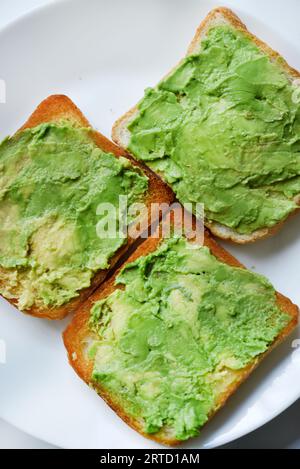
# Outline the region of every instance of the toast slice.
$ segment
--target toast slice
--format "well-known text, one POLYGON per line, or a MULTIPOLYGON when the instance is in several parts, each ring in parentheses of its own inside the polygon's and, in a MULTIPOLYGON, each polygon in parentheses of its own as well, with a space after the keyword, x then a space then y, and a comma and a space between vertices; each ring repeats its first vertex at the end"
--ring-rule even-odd
MULTIPOLYGON (((129 159, 132 170, 148 178, 148 185, 146 193, 143 196, 143 201, 148 208, 153 202, 164 202, 169 203, 174 198, 172 193, 159 178, 146 168, 143 168, 133 160, 122 150, 98 132, 92 129, 89 123, 82 113, 70 99, 63 95, 53 95, 44 100, 15 135, 17 136, 27 129, 36 128, 42 124, 47 124, 63 122, 75 128, 85 128, 91 141, 106 154, 113 154, 118 160, 121 156, 129 159)), ((27 309, 22 311, 36 317, 51 319, 62 319, 71 311, 77 308, 100 284, 105 278, 110 268, 114 266, 120 258, 134 242, 136 240, 129 236, 122 246, 115 251, 110 259, 108 268, 93 271, 92 277, 89 285, 79 290, 73 298, 58 306, 50 306, 35 302, 27 309)), ((8 271, 14 270, 0 267, 0 286, 4 297, 11 303, 18 306, 19 301, 19 297, 9 290, 7 295, 7 289, 6 284, 8 271)), ((62 243, 68 243, 67 237, 62 239, 62 243)), ((0 214, 3 207, 0 200, 0 214)), ((43 239, 39 239, 42 248, 43 239)), ((59 164, 56 169, 59 171, 59 164)), ((84 191, 81 196, 84 197, 84 191)), ((147 220, 143 221, 147 224, 147 220)))
MULTIPOLYGON (((248 31, 246 27, 234 13, 229 9, 220 7, 212 10, 198 28, 194 37, 188 49, 186 57, 193 57, 200 52, 203 43, 207 38, 209 33, 213 28, 221 26, 229 26, 244 37, 250 40, 252 44, 256 46, 260 52, 270 59, 271 63, 276 63, 278 68, 292 85, 295 90, 295 96, 299 94, 299 80, 300 76, 299 72, 289 66, 283 58, 276 52, 248 31)), ((234 227, 225 224, 212 218, 210 213, 206 218, 206 226, 210 229, 212 233, 220 238, 228 240, 241 244, 251 243, 274 234, 283 224, 287 218, 297 212, 300 199, 298 189, 291 196, 292 205, 289 210, 289 214, 285 214, 278 220, 272 221, 266 226, 260 225, 253 230, 252 229, 248 232, 241 232, 234 227)), ((149 145, 149 158, 143 154, 142 156, 129 149, 132 134, 128 127, 141 115, 139 106, 143 104, 143 99, 141 102, 131 109, 116 121, 112 130, 112 139, 120 146, 133 154, 136 159, 142 160, 152 168, 154 149, 149 145)), ((184 59, 154 88, 154 92, 184 63, 184 59)), ((153 169, 166 181, 168 181, 163 169, 153 169)), ((235 163, 232 168, 240 168, 244 163, 235 163)), ((151 130, 151 126, 145 124, 145 134, 151 130)), ((175 96, 180 100, 180 92, 174 91, 175 96)), ((217 136, 211 144, 212 148, 217 141, 217 136)), ((230 209, 230 204, 235 204, 232 200, 225 210, 230 209)), ((178 196, 180 202, 189 202, 189 200, 183 200, 178 196)), ((169 181, 171 187, 175 187, 175 183, 169 181)), ((240 147, 246 142, 242 142, 236 146, 240 147)), ((205 131, 203 131, 203 140, 205 137, 205 131)), ((223 122, 226 123, 226 115, 223 122)), ((243 208, 239 212, 244 213, 243 208)), ((203 181, 199 181, 200 186, 203 181)), ((143 108, 142 113, 146 110, 143 108)), ((167 152, 168 158, 170 153, 167 152)), ((256 207, 261 204, 257 203, 256 207)))
MULTIPOLYGON (((131 378, 122 383, 121 391, 114 392, 105 385, 105 365, 103 374, 99 382, 94 374, 95 360, 95 354, 91 352, 93 342, 103 344, 104 331, 102 338, 91 317, 95 311, 95 305, 105 302, 119 291, 129 288, 120 278, 128 266, 134 267, 141 260, 146 283, 149 273, 154 272, 160 255, 152 258, 149 263, 143 261, 150 256, 158 252, 164 242, 160 232, 144 241, 116 273, 101 286, 78 310, 63 335, 64 343, 68 354, 69 362, 81 379, 91 386, 127 424, 144 436, 165 445, 177 445, 182 442, 171 425, 163 425, 156 433, 154 429, 145 431, 145 421, 142 415, 137 415, 130 411, 126 402, 126 386, 130 387, 135 382, 136 389, 140 389, 138 384, 131 378)), ((278 314, 284 313, 287 319, 278 330, 273 338, 269 338, 270 342, 264 351, 256 354, 243 366, 239 367, 231 366, 230 361, 224 366, 218 365, 221 376, 215 395, 214 402, 207 410, 207 415, 203 422, 210 420, 219 409, 225 404, 227 400, 258 365, 269 352, 286 338, 296 326, 298 321, 298 308, 288 299, 279 293, 273 291, 273 301, 279 312, 278 314)), ((232 256, 215 242, 206 230, 204 238, 204 244, 221 265, 233 267, 238 274, 249 272, 232 256)), ((114 324, 113 334, 118 335, 126 314, 120 305, 116 310, 112 308, 109 317, 104 314, 103 321, 109 331, 109 324, 114 324)), ((175 349, 187 348, 192 363, 196 363, 196 359, 190 352, 189 345, 194 340, 186 340, 186 329, 182 328, 179 333, 175 334, 175 349), (184 342, 183 347, 180 342, 184 342)), ((112 355, 107 363, 105 361, 106 352, 104 347, 99 356, 100 360, 104 358, 104 362, 110 370, 114 370, 117 355, 112 355)), ((127 323, 130 332, 137 341, 151 326, 136 330, 127 323)), ((173 358, 176 354, 172 348, 172 340, 164 351, 164 357, 172 363, 173 358)), ((150 374, 146 376, 144 381, 150 390, 155 387, 158 377, 150 374)), ((167 290, 169 285, 162 271, 156 270, 158 277, 158 282, 167 290)), ((193 308, 187 302, 182 317, 191 317, 193 308)), ((143 317, 145 313, 144 304, 135 311, 136 316, 143 317)), ((185 395, 185 389, 180 388, 175 392, 176 398, 185 395)), ((181 300, 177 294, 173 306, 177 311, 181 300)), ((133 289, 138 291, 138 284, 134 283, 134 277, 130 277, 129 283, 133 283, 133 289)), ((130 353, 131 347, 129 342, 125 343, 125 353, 130 353)), ((199 376, 201 370, 196 367, 193 372, 194 378, 199 376)), ((172 223, 175 228, 179 218, 174 215, 172 223)), ((218 333, 216 339, 216 343, 222 341, 222 333, 218 333)), ((175 363, 174 368, 179 368, 184 358, 175 363)), ((215 314, 207 310, 204 316, 209 319, 208 315, 215 314)), ((119 368, 120 374, 124 373, 125 366, 119 368)), ((216 295, 217 287, 215 283, 213 295, 216 295)), ((174 373, 174 369, 169 369, 170 377, 174 373)), ((141 368, 135 368, 138 377, 141 368)), ((158 328, 163 330, 163 320, 158 328)), ((191 261, 194 269, 195 256, 191 261)), ((210 353, 214 354, 214 343, 210 353)), ((204 265, 199 266, 200 270, 205 269, 204 265)), ((187 280, 188 286, 194 281, 187 280)), ((96 319, 101 322, 101 314, 96 319)), ((147 359, 145 357, 145 364, 150 356, 150 352, 147 359)), ((181 276, 179 283, 184 281, 181 276)), ((150 373, 152 368, 146 368, 150 373)), ((147 301, 151 302, 152 295, 147 301)), ((205 341, 209 342, 209 335, 205 341)), ((195 325, 192 330, 197 330, 195 325)), ((251 330, 246 333, 251 335, 251 330)), ((145 409, 142 402, 141 408, 145 409)), ((183 372, 180 376, 186 376, 183 372)), ((155 410, 149 414, 155 414, 155 410)), ((201 386, 199 393, 202 394, 201 386)), ((189 243, 194 240, 189 239, 189 243)), ((260 338, 260 329, 258 334, 260 338)), ((99 368, 95 369, 99 372, 99 368)))

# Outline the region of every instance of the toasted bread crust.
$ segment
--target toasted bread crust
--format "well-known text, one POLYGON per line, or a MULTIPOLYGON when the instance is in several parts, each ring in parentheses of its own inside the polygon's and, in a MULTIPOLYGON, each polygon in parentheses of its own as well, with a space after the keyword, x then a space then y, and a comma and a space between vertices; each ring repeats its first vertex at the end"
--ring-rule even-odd
MULTIPOLYGON (((224 7, 220 7, 212 10, 200 24, 188 48, 186 56, 196 53, 202 40, 213 25, 222 22, 228 23, 241 32, 253 42, 274 61, 280 60, 280 64, 282 68, 291 81, 293 81, 300 78, 300 72, 289 65, 279 53, 275 51, 264 42, 249 31, 246 26, 232 10, 224 7)), ((230 241, 239 244, 248 244, 270 237, 277 233, 289 218, 298 213, 298 207, 294 212, 271 228, 260 229, 248 235, 241 235, 234 230, 218 223, 214 222, 205 221, 206 225, 214 235, 222 239, 230 241)), ((127 148, 128 134, 127 126, 132 119, 138 114, 138 105, 136 105, 117 120, 114 124, 112 130, 112 138, 120 147, 127 148)), ((182 62, 179 62, 165 77, 169 76, 178 66, 182 62)))
MULTIPOLYGON (((92 377, 93 363, 87 356, 85 348, 88 338, 92 338, 93 334, 90 330, 88 325, 90 314, 90 310, 95 302, 108 296, 115 290, 123 287, 115 285, 115 280, 121 268, 115 272, 115 274, 102 285, 82 306, 76 313, 72 321, 63 334, 64 343, 67 350, 69 362, 79 376, 87 383, 93 386, 96 391, 119 416, 130 426, 144 436, 165 445, 175 446, 183 443, 176 439, 167 429, 163 429, 159 432, 153 435, 147 434, 143 431, 141 422, 128 415, 124 410, 120 401, 115 396, 111 395, 106 391, 100 385, 92 383, 92 377)), ((298 322, 298 307, 293 304, 289 299, 279 293, 276 293, 278 306, 285 312, 290 315, 291 320, 287 327, 281 332, 265 354, 261 355, 248 366, 237 373, 237 378, 233 384, 229 386, 219 399, 216 408, 209 417, 209 421, 221 407, 223 407, 228 399, 247 378, 269 352, 284 340, 292 331, 296 326, 298 322)), ((216 243, 206 229, 204 239, 204 243, 219 260, 231 266, 245 268, 242 264, 223 248, 216 243)), ((157 237, 150 237, 142 243, 122 266, 156 250, 162 240, 161 236, 157 237)), ((195 228, 195 220, 193 216, 194 224, 195 228)))
MULTIPOLYGON (((42 123, 53 122, 63 119, 69 121, 74 125, 78 125, 84 127, 91 127, 88 121, 77 107, 67 96, 61 95, 53 95, 43 100, 23 126, 19 129, 17 133, 22 131, 28 128, 32 128, 42 123)), ((34 305, 29 309, 22 312, 37 317, 52 320, 62 319, 77 308, 104 280, 109 272, 126 252, 128 248, 134 244, 135 240, 128 237, 128 242, 117 251, 110 260, 110 269, 98 271, 92 280, 90 287, 83 289, 78 296, 62 306, 50 308, 34 305)), ((151 171, 147 168, 133 160, 127 153, 98 132, 91 128, 91 135, 96 144, 104 151, 113 153, 117 157, 123 156, 129 159, 133 165, 140 168, 149 179, 149 185, 148 194, 146 198, 146 203, 148 210, 152 202, 163 203, 171 203, 174 197, 172 191, 151 171)), ((17 305, 18 299, 5 299, 15 306, 17 305)))

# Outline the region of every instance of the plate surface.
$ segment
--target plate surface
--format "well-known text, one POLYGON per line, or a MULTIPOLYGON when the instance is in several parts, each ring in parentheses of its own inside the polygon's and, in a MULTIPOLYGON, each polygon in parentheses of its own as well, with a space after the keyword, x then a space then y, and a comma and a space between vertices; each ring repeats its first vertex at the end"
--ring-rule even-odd
MULTIPOLYGON (((155 84, 183 55, 199 23, 211 8, 219 5, 214 1, 182 0, 109 0, 73 0, 59 2, 36 11, 13 23, 0 32, 1 79, 6 81, 6 104, 0 104, 0 138, 14 132, 25 120, 39 102, 49 94, 62 93, 69 95, 82 110, 96 128, 109 137, 113 122, 140 98, 145 87, 155 84)), ((0 416, 21 429, 37 437, 66 448, 158 448, 156 444, 146 440, 127 427, 75 374, 68 364, 61 338, 61 333, 68 321, 51 323, 22 315, 0 298, 0 416), (1 364, 3 358, 4 345, 6 349, 6 364, 1 364)), ((233 440, 257 428, 276 416, 300 397, 300 346, 300 333, 298 331, 267 359, 208 426, 203 431, 200 437, 184 446, 194 448, 211 448, 233 440)), ((300 305, 299 273, 300 239, 300 216, 291 220, 279 234, 273 238, 248 247, 226 247, 248 266, 269 277, 277 289, 291 298, 296 303, 300 305)), ((300 68, 300 31, 298 25, 300 14, 300 1, 286 0, 283 10, 281 0, 236 0, 222 3, 232 7, 246 23, 251 30, 283 54, 294 67, 300 68)))

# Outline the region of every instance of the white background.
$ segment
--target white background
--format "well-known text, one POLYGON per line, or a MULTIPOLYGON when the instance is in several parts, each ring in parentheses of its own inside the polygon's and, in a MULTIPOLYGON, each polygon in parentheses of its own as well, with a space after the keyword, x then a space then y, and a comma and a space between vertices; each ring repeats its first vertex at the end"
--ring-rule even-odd
MULTIPOLYGON (((300 402, 298 402, 286 412, 275 420, 259 430, 225 447, 236 448, 296 448, 300 449, 300 402)), ((54 447, 29 436, 0 420, 0 448, 54 448, 54 447)), ((55 0, 1 0, 0 5, 0 28, 14 19, 35 8, 54 1, 55 0)), ((284 4, 284 8, 289 8, 289 0, 285 0, 284 4)), ((274 3, 280 2, 284 3, 280 0, 274 0, 274 3)))

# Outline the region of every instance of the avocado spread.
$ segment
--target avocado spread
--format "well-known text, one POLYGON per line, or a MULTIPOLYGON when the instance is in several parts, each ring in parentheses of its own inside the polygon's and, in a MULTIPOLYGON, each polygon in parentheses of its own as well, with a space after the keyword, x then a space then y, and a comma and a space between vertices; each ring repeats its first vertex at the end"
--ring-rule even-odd
POLYGON ((183 238, 174 238, 164 241, 156 251, 125 266, 116 279, 116 284, 122 286, 106 298, 95 303, 91 310, 90 326, 96 337, 89 349, 89 356, 94 362, 92 379, 116 399, 128 415, 143 421, 145 433, 155 433, 166 426, 179 441, 195 436, 210 414, 218 405, 218 398, 237 378, 237 373, 264 352, 290 320, 289 316, 281 311, 277 305, 274 289, 264 277, 241 268, 235 268, 221 262, 213 256, 208 248, 190 243, 183 238))
POLYGON ((98 270, 108 268, 110 258, 126 240, 117 234, 115 238, 100 238, 97 234, 96 227, 99 220, 96 209, 100 203, 110 203, 117 208, 120 195, 128 195, 129 204, 139 200, 147 190, 148 180, 124 158, 117 158, 112 154, 103 152, 93 141, 90 129, 73 126, 65 120, 58 123, 47 123, 18 133, 11 138, 4 139, 0 146, 0 293, 7 298, 18 298, 19 309, 28 309, 34 304, 45 306, 59 306, 78 295, 79 291, 91 284, 91 279, 98 270))
POLYGON ((204 204, 206 220, 220 223, 242 234, 249 234, 259 229, 273 226, 284 219, 297 207, 295 196, 300 195, 300 110, 299 85, 288 78, 283 70, 282 59, 272 60, 243 34, 229 26, 215 26, 209 31, 198 52, 184 59, 178 67, 154 89, 147 89, 138 107, 138 115, 129 123, 130 139, 128 148, 136 158, 144 161, 170 184, 181 202, 199 202, 204 204))

